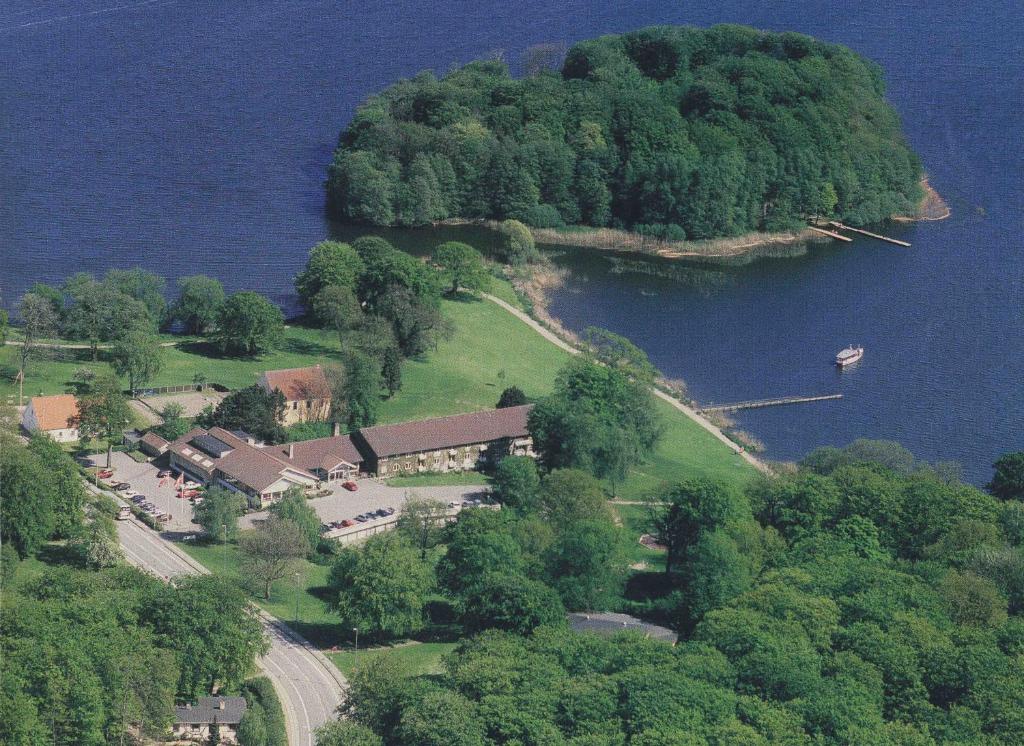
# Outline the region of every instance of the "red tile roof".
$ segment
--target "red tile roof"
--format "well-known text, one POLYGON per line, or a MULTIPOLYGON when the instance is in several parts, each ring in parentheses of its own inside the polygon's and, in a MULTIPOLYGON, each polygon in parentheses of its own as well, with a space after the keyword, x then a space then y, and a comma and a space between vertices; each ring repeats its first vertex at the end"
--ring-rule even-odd
POLYGON ((169 446, 169 442, 157 433, 153 432, 147 432, 141 437, 140 441, 156 449, 163 451, 169 446))
POLYGON ((488 442, 506 438, 519 438, 528 436, 527 417, 533 405, 518 406, 391 425, 382 425, 361 429, 360 435, 379 458, 488 442))
POLYGON ((73 395, 69 394, 60 395, 33 397, 30 403, 37 422, 41 430, 47 431, 74 428, 78 426, 75 421, 79 413, 77 401, 73 395))
POLYGON ((283 393, 287 401, 292 401, 322 399, 331 399, 330 387, 321 365, 317 365, 312 367, 266 371, 263 375, 261 382, 268 391, 279 390, 283 393))

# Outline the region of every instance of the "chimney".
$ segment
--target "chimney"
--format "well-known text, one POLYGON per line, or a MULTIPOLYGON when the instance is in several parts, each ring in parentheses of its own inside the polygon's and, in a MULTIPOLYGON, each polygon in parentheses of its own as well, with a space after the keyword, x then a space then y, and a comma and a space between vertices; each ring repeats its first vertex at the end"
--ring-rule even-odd
POLYGON ((288 459, 292 459, 294 455, 294 444, 289 442, 288 447, 288 459))
POLYGON ((225 702, 223 698, 222 698, 218 701, 217 708, 217 709, 222 710, 226 709, 225 708, 225 702))
POLYGON ((190 710, 192 709, 192 705, 190 702, 185 704, 185 708, 186 710, 190 710))
POLYGON ((340 437, 340 423, 337 421, 333 422, 333 427, 332 431, 333 437, 340 437))

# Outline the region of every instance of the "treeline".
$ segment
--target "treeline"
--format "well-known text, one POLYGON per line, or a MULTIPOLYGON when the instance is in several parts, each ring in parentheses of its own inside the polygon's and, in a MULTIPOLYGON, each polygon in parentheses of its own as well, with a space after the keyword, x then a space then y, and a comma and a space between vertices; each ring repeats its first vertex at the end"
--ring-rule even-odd
MULTIPOLYGON (((1024 740, 1024 454, 1008 454, 998 464, 988 493, 961 483, 948 467, 916 463, 907 451, 889 442, 858 442, 844 449, 814 451, 798 469, 777 478, 759 480, 741 492, 699 479, 676 484, 652 499, 649 529, 669 551, 664 581, 647 602, 647 612, 681 632, 675 647, 625 632, 609 640, 566 630, 558 608, 615 608, 610 597, 587 596, 586 589, 609 589, 609 575, 591 585, 577 572, 576 560, 594 556, 571 538, 564 566, 555 557, 525 552, 526 562, 517 570, 558 593, 526 592, 527 580, 510 581, 509 568, 524 558, 524 547, 542 546, 556 536, 554 547, 607 508, 593 504, 583 514, 561 515, 564 506, 584 507, 560 493, 552 483, 568 472, 553 472, 538 484, 523 465, 496 480, 496 492, 511 510, 466 512, 445 532, 447 550, 436 563, 438 586, 453 600, 469 633, 484 630, 462 642, 436 677, 407 679, 386 656, 373 659, 352 676, 345 707, 350 720, 323 729, 319 745, 339 743, 483 746, 498 743, 629 744, 1016 744, 1024 740), (532 495, 534 509, 522 510, 514 493, 532 495), (477 569, 493 566, 499 576, 477 569)), ((355 574, 344 564, 334 588, 347 607, 355 574)), ((641 610, 643 604, 624 602, 623 608, 641 610)), ((593 544, 614 545, 606 536, 593 544)))
POLYGON ((164 737, 171 723, 175 700, 191 700, 219 688, 236 692, 266 648, 262 628, 245 595, 231 584, 212 577, 188 578, 169 586, 124 565, 112 517, 115 505, 85 493, 76 464, 58 445, 38 434, 26 446, 19 442, 6 418, 0 431, 0 493, 3 497, 0 560, 0 742, 14 746, 49 744, 98 746, 164 737))
POLYGON ((544 68, 523 79, 513 79, 503 61, 475 61, 438 79, 428 71, 397 83, 364 103, 343 133, 329 169, 328 195, 331 214, 348 222, 418 226, 446 218, 513 218, 539 228, 568 225, 614 226, 675 239, 729 236, 749 231, 792 229, 818 214, 860 225, 911 212, 920 198, 920 163, 905 143, 897 115, 883 98, 885 88, 880 68, 847 48, 794 33, 770 33, 731 24, 705 29, 664 25, 578 43, 570 49, 559 71, 544 68))

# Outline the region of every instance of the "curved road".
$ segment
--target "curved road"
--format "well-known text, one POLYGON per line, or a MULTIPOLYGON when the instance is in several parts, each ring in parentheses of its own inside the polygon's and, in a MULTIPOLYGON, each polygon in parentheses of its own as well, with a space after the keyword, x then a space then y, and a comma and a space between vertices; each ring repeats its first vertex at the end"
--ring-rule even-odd
MULTIPOLYGON (((335 717, 335 711, 341 701, 345 679, 323 654, 293 632, 282 622, 264 612, 259 612, 272 648, 259 663, 273 683, 284 707, 289 743, 293 746, 314 746, 313 730, 335 717)), ((118 522, 118 533, 126 558, 133 564, 166 580, 182 575, 207 574, 208 570, 165 539, 134 519, 118 522)))

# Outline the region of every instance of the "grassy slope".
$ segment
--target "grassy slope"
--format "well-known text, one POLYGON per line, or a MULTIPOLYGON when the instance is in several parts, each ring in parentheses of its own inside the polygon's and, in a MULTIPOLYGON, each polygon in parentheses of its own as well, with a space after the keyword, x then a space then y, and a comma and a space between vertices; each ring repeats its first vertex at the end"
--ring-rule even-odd
POLYGON ((374 658, 385 655, 394 659, 407 677, 441 673, 442 668, 441 661, 442 657, 454 649, 457 643, 445 643, 433 642, 427 643, 411 642, 391 647, 373 648, 356 652, 350 650, 327 654, 333 663, 347 676, 351 675, 357 666, 362 666, 374 658))

